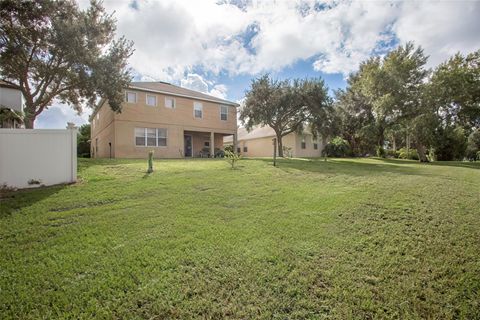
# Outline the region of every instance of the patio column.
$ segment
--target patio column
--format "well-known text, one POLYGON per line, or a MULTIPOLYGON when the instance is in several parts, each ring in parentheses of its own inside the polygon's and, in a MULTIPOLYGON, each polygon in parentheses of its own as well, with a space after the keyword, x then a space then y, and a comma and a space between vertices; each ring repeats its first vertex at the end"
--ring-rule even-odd
POLYGON ((238 150, 238 145, 237 134, 235 134, 237 133, 233 134, 233 151, 234 153, 238 153, 237 150, 238 152, 237 148, 238 150))
POLYGON ((210 132, 210 157, 214 158, 214 132, 210 132))

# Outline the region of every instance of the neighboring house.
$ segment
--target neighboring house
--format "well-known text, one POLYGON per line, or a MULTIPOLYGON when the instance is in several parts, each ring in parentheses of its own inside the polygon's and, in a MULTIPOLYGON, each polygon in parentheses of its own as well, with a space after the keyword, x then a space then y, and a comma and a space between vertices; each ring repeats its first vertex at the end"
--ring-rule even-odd
POLYGON ((237 127, 237 110, 238 104, 202 93, 163 82, 132 82, 125 92, 125 100, 120 114, 112 111, 106 100, 90 117, 91 125, 91 153, 94 158, 145 158, 149 150, 154 150, 156 158, 168 158, 213 156, 217 150, 223 148, 223 140, 225 136, 232 136, 232 141, 236 141, 237 127))
POLYGON ((25 104, 25 100, 23 95, 21 91, 17 89, 13 86, 5 82, 0 80, 0 128, 23 128, 23 122, 22 120, 23 116, 23 112, 25 104))
MULTIPOLYGON (((244 128, 239 128, 238 133, 237 152, 243 156, 248 157, 271 157, 273 154, 273 140, 276 136, 274 130, 268 126, 264 126, 255 128, 249 132, 244 128)), ((324 144, 314 137, 309 131, 305 130, 303 134, 291 133, 283 137, 282 141, 284 148, 288 149, 288 152, 284 152, 284 156, 301 157, 321 157, 324 144)), ((228 137, 224 139, 224 144, 232 144, 233 140, 228 137)))

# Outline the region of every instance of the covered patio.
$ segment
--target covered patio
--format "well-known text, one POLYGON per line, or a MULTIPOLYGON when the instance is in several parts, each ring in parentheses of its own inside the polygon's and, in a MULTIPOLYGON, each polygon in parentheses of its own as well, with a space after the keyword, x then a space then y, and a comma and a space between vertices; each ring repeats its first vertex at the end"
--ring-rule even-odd
POLYGON ((236 134, 234 133, 210 132, 206 131, 202 131, 184 130, 184 154, 183 152, 185 158, 196 157, 209 158, 218 156, 218 151, 224 149, 224 137, 228 136, 232 136, 234 141, 236 140, 236 134))

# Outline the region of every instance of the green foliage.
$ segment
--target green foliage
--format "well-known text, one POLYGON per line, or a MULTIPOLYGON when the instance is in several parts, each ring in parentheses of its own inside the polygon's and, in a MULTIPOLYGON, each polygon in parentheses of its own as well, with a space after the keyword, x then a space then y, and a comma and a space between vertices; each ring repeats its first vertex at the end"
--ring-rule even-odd
POLYGON ((403 159, 418 160, 419 160, 419 156, 417 150, 411 148, 407 150, 407 148, 402 148, 397 151, 397 158, 403 159))
POLYGON ((436 129, 435 133, 433 145, 435 149, 436 158, 441 161, 458 160, 462 160, 465 156, 466 151, 467 147, 467 141, 465 131, 462 126, 452 127, 444 127, 440 126, 436 129))
POLYGON ((234 150, 234 146, 232 145, 227 145, 224 147, 224 151, 227 152, 227 151, 230 152, 237 152, 234 150))
POLYGON ((466 151, 466 155, 467 159, 474 161, 480 160, 480 129, 476 129, 469 135, 467 145, 466 151))
POLYGON ((326 156, 331 157, 344 157, 348 156, 350 152, 350 148, 347 142, 347 141, 340 137, 334 137, 325 147, 324 151, 323 151, 326 156))
POLYGON ((90 158, 91 142, 91 128, 90 124, 85 124, 79 127, 77 138, 77 156, 79 157, 86 158, 90 158))
POLYGON ((217 148, 215 148, 214 153, 214 157, 217 158, 224 158, 225 154, 225 151, 221 149, 217 148))
POLYGON ((27 128, 32 128, 36 117, 56 99, 73 106, 76 111, 81 112, 84 107, 94 107, 99 98, 108 99, 112 109, 119 112, 123 99, 122 91, 132 79, 127 66, 127 59, 133 53, 132 44, 121 37, 115 41, 115 20, 111 15, 106 13, 100 2, 92 1, 89 8, 82 12, 76 2, 67 0, 23 1, 6 0, 0 2, 0 66, 0 76, 3 80, 21 91, 25 97, 25 124, 27 128))
POLYGON ((381 158, 385 158, 387 154, 384 148, 380 146, 376 146, 376 156, 381 158))
POLYGON ((237 163, 240 159, 240 155, 235 152, 230 152, 232 151, 225 150, 225 157, 226 161, 230 164, 231 168, 231 169, 235 169, 235 167, 237 163))
POLYGON ((277 140, 279 156, 283 156, 283 150, 282 137, 290 133, 302 131, 307 122, 311 121, 322 114, 324 109, 330 107, 330 99, 328 95, 328 89, 322 79, 299 79, 279 81, 271 79, 268 74, 256 79, 251 82, 251 88, 247 91, 246 96, 245 104, 240 113, 240 119, 248 131, 258 125, 264 126, 268 125, 275 131, 277 140))

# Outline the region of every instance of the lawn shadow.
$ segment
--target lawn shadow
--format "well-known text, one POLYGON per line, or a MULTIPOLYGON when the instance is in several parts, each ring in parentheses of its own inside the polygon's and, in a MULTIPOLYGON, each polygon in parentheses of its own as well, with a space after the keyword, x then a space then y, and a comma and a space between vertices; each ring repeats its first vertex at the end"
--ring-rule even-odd
POLYGON ((4 191, 0 192, 0 218, 6 217, 17 211, 30 206, 59 192, 68 186, 66 184, 57 185, 44 187, 21 189, 13 191, 4 191))
MULTIPOLYGON (((323 158, 295 158, 293 159, 277 159, 277 167, 280 169, 295 170, 299 170, 319 173, 332 174, 342 174, 356 176, 381 175, 387 173, 407 175, 430 175, 422 171, 417 162, 405 160, 394 160, 370 158, 371 162, 362 162, 352 158, 333 159, 329 158, 326 162, 323 158)), ((265 158, 261 159, 261 161, 268 162, 273 165, 272 159, 265 158)))

